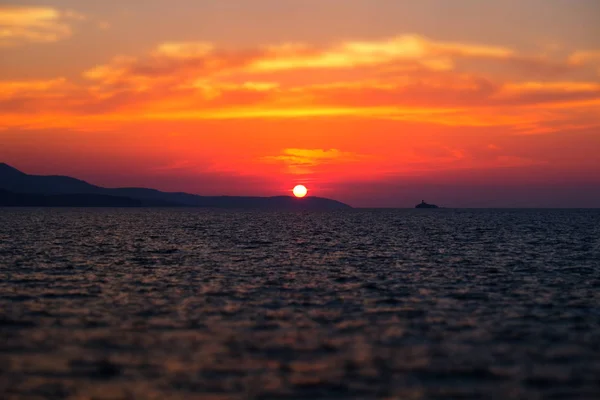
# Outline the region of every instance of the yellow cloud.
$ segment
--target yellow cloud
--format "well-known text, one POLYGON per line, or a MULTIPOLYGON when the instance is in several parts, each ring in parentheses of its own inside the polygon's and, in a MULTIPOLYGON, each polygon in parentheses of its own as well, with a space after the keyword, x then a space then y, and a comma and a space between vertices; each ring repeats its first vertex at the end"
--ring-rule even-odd
POLYGON ((21 45, 27 43, 36 43, 55 42, 69 37, 72 33, 71 22, 85 19, 85 16, 72 10, 65 10, 63 11, 48 7, 14 7, 0 6, 0 47, 7 47, 21 45))
POLYGON ((354 162, 365 159, 366 156, 344 151, 337 149, 314 149, 288 148, 283 150, 281 154, 274 156, 261 157, 261 161, 269 163, 283 163, 287 168, 289 173, 300 174, 306 174, 311 173, 313 168, 321 165, 347 163, 354 162))
POLYGON ((453 66, 452 57, 468 57, 507 58, 514 54, 512 50, 503 47, 475 45, 446 42, 436 42, 417 35, 402 35, 390 39, 375 41, 353 41, 345 42, 324 50, 312 49, 305 45, 291 44, 275 47, 269 47, 267 56, 252 63, 250 68, 257 71, 272 71, 302 68, 312 69, 317 68, 351 68, 359 66, 383 64, 398 61, 414 61, 429 69, 436 70, 450 70, 453 66))
POLYGON ((292 104, 286 107, 279 106, 267 103, 257 105, 220 107, 201 110, 171 110, 167 111, 155 109, 140 113, 132 114, 130 118, 137 118, 147 120, 222 120, 245 119, 286 119, 315 117, 347 117, 393 119, 400 119, 414 121, 435 121, 443 116, 450 117, 466 110, 456 108, 416 107, 389 107, 375 106, 371 107, 365 106, 345 107, 337 106, 312 106, 304 104, 292 104))
POLYGON ((162 78, 176 77, 180 79, 203 80, 217 76, 221 77, 239 74, 265 74, 307 69, 320 70, 338 69, 343 70, 371 67, 389 68, 393 66, 397 72, 409 72, 418 69, 442 72, 450 71, 455 67, 455 58, 466 57, 479 57, 497 59, 509 58, 515 54, 511 49, 501 47, 447 42, 439 42, 416 35, 403 35, 387 39, 368 41, 348 41, 324 47, 315 47, 307 44, 289 43, 267 46, 249 51, 243 50, 220 51, 214 44, 207 42, 166 42, 158 44, 147 56, 136 59, 118 57, 108 64, 95 67, 83 74, 88 78, 101 81, 106 80, 110 84, 133 77, 150 77, 154 80, 162 78))
POLYGON ((152 54, 157 57, 166 57, 178 59, 185 59, 201 57, 208 55, 214 48, 213 44, 206 42, 166 42, 158 45, 152 54))
POLYGON ((83 76, 88 79, 92 80, 103 81, 106 83, 110 84, 123 77, 127 74, 130 67, 137 59, 133 57, 128 57, 120 56, 114 58, 110 64, 97 66, 88 70, 84 71, 83 76))
POLYGON ((272 157, 271 159, 289 162, 296 164, 309 165, 316 165, 321 162, 332 161, 348 161, 355 160, 356 156, 352 153, 344 152, 337 149, 331 149, 327 150, 323 149, 309 149, 289 148, 284 150, 282 155, 272 157))
POLYGON ((214 82, 204 79, 199 79, 189 84, 178 86, 182 88, 192 88, 201 89, 207 91, 232 90, 243 89, 254 91, 267 91, 275 89, 279 87, 279 83, 273 82, 247 81, 239 83, 227 82, 214 82))
MULTIPOLYGON (((475 44, 434 41, 418 35, 402 35, 383 40, 347 41, 323 47, 293 43, 257 48, 224 50, 208 42, 166 42, 159 44, 147 54, 133 57, 118 57, 106 64, 96 66, 82 73, 86 79, 79 87, 63 80, 1 82, 0 124, 20 126, 35 120, 22 117, 27 111, 44 123, 60 120, 62 124, 78 125, 128 121, 170 121, 307 118, 370 118, 455 126, 494 126, 499 127, 538 126, 542 121, 575 118, 565 115, 567 108, 573 112, 586 109, 597 111, 600 104, 600 84, 568 75, 536 74, 535 80, 502 80, 502 69, 516 66, 507 62, 528 59, 508 48, 475 44), (489 76, 479 69, 473 71, 462 58, 486 58, 486 64, 495 63, 489 76), (50 94, 63 94, 65 98, 63 102, 49 101, 50 94)), ((310 156, 290 152, 279 155, 289 160, 324 160, 337 154, 312 152, 310 156)), ((590 56, 581 56, 563 60, 564 65, 590 56)), ((581 72, 581 68, 570 67, 565 74, 581 72)), ((526 64, 536 72, 539 64, 526 64)), ((506 77, 514 76, 514 70, 508 69, 506 77)), ((35 21, 42 17, 28 17, 35 21)))

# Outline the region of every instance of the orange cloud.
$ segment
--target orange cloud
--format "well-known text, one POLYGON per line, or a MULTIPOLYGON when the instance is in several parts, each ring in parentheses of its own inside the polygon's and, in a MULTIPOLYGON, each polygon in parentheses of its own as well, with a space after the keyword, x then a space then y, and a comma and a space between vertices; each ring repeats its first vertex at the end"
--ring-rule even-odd
POLYGON ((577 51, 571 54, 569 58, 569 62, 575 65, 581 65, 589 63, 593 63, 600 66, 600 50, 590 50, 588 51, 577 51))
POLYGON ((440 42, 433 41, 417 35, 405 35, 378 41, 352 41, 340 43, 324 48, 313 47, 305 44, 288 44, 269 46, 249 51, 228 51, 216 48, 213 44, 205 42, 167 42, 159 44, 148 56, 137 59, 129 57, 117 57, 109 64, 96 67, 84 73, 87 78, 112 84, 119 79, 150 77, 155 79, 172 77, 176 73, 180 78, 187 77, 205 78, 217 76, 229 76, 236 73, 258 74, 307 69, 354 69, 360 67, 392 65, 397 69, 399 63, 434 71, 445 71, 454 69, 454 58, 480 58, 503 59, 513 56, 515 51, 502 47, 440 42))
POLYGON ((0 98, 8 98, 26 94, 38 93, 55 93, 56 90, 65 87, 67 82, 65 78, 56 78, 58 79, 44 80, 16 81, 0 81, 0 98))
POLYGON ((561 92, 600 92, 600 83, 594 82, 567 82, 559 81, 557 82, 531 82, 511 83, 504 85, 503 89, 509 92, 552 92, 556 91, 561 92))
POLYGON ((308 174, 312 172, 314 167, 330 164, 339 164, 356 162, 365 159, 366 156, 349 152, 345 152, 338 149, 309 149, 289 148, 283 150, 281 155, 261 157, 261 161, 269 163, 283 163, 287 168, 288 172, 295 174, 308 174))
POLYGON ((86 16, 71 10, 59 10, 48 7, 16 7, 0 6, 0 47, 10 47, 30 43, 40 43, 55 42, 71 36, 72 32, 71 23, 78 20, 84 20, 86 16))
POLYGON ((251 49, 225 49, 206 42, 162 42, 146 55, 116 57, 107 64, 98 65, 83 72, 84 82, 77 85, 65 80, 4 82, 0 118, 0 127, 20 126, 85 127, 120 124, 126 121, 170 121, 309 118, 364 118, 450 126, 501 127, 518 132, 541 129, 544 123, 576 124, 574 109, 591 114, 586 117, 586 125, 595 123, 600 117, 592 117, 600 108, 600 85, 577 75, 582 69, 565 68, 557 78, 555 70, 549 75, 541 74, 538 80, 515 80, 507 62, 523 63, 543 71, 546 66, 571 65, 574 59, 589 59, 582 55, 568 60, 548 60, 520 53, 506 47, 436 41, 417 35, 402 35, 391 38, 367 41, 348 41, 321 47, 304 44, 284 44, 251 49), (494 71, 508 70, 506 76, 479 67, 481 61, 492 64, 494 71), (48 101, 49 96, 62 97, 61 103, 48 101))

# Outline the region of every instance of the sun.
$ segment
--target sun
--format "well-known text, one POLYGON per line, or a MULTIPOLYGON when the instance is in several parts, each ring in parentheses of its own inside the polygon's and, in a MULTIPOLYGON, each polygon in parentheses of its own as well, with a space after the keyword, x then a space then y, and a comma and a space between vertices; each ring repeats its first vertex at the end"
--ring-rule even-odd
POLYGON ((306 187, 303 185, 298 185, 294 187, 293 192, 294 196, 298 198, 301 198, 306 196, 308 191, 306 187))

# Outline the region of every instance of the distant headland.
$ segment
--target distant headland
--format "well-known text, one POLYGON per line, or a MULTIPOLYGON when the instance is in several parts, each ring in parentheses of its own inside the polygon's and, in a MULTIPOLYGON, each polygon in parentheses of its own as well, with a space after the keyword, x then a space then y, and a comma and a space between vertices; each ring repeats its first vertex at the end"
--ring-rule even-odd
POLYGON ((416 205, 415 208, 424 208, 429 209, 440 208, 436 205, 434 204, 428 204, 423 199, 421 203, 416 205))
POLYGON ((202 196, 180 192, 171 193, 147 188, 107 188, 96 186, 81 180, 66 176, 49 176, 29 175, 4 163, 0 163, 0 206, 35 207, 197 207, 231 209, 256 209, 280 211, 293 210, 336 210, 353 208, 348 205, 335 200, 311 196, 300 199, 289 196, 259 197, 241 196, 202 196))

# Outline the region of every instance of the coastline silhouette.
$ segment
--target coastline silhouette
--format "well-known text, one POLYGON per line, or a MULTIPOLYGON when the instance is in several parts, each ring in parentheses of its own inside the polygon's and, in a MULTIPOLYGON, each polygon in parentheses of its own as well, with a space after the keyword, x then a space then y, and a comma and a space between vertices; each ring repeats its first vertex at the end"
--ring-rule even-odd
POLYGON ((66 176, 52 176, 30 175, 4 163, 0 163, 0 206, 73 207, 193 207, 239 209, 288 210, 328 210, 349 209, 353 207, 336 200, 312 196, 308 196, 300 199, 289 196, 258 197, 248 196, 203 196, 180 192, 163 192, 155 189, 145 188, 106 188, 94 185, 79 179, 66 176))

